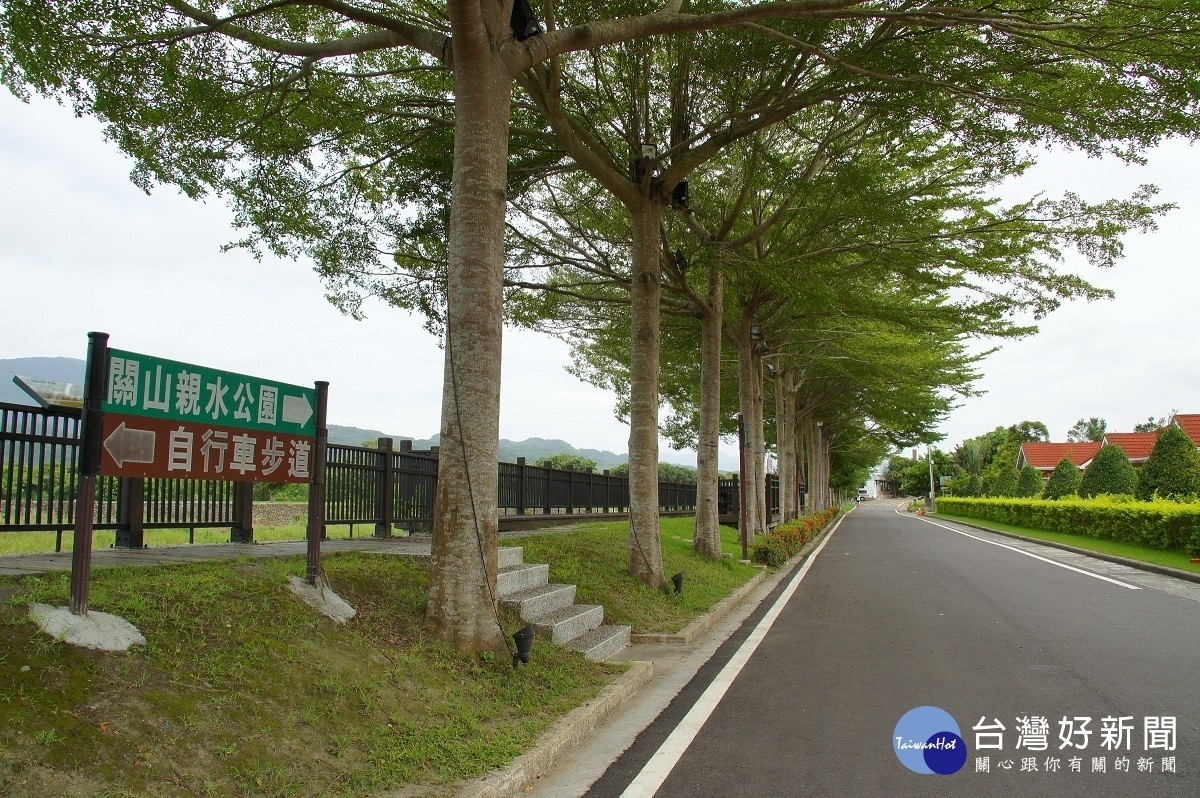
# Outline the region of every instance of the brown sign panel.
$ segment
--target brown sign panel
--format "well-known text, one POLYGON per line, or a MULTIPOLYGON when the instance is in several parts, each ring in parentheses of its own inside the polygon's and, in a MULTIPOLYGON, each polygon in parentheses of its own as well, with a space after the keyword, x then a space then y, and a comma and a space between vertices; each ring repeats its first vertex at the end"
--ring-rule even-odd
POLYGON ((313 438, 274 432, 233 428, 209 424, 109 413, 105 413, 102 431, 101 474, 109 476, 192 479, 257 482, 310 482, 313 459, 313 438))

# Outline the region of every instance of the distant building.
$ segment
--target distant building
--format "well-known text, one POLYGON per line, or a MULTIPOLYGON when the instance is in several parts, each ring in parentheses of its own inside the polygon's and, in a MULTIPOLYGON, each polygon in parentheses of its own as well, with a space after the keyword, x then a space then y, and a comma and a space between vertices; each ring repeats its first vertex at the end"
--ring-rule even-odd
POLYGON ((1022 443, 1016 467, 1020 469, 1028 465, 1040 471, 1044 481, 1048 480, 1054 469, 1062 459, 1068 458, 1078 467, 1082 469, 1100 449, 1103 444, 1099 442, 1066 442, 1062 443, 1046 442, 1028 442, 1022 443))
POLYGON ((1170 423, 1182 429, 1199 449, 1200 447, 1200 414, 1175 414, 1172 418, 1170 423))
POLYGON ((1124 450, 1131 463, 1136 467, 1140 467, 1149 456, 1158 440, 1159 431, 1141 433, 1137 432, 1121 433, 1107 433, 1104 438, 1103 445, 1114 445, 1124 450))

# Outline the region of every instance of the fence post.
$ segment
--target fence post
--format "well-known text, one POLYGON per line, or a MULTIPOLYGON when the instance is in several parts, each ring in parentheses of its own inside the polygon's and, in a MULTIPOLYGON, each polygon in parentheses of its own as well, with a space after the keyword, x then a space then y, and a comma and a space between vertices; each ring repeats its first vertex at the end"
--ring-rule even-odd
POLYGON ((390 537, 392 532, 394 515, 394 488, 395 482, 393 448, 393 439, 388 437, 379 437, 377 443, 381 477, 376 502, 376 518, 375 537, 380 538, 390 537))
POLYGON ((233 511, 234 523, 231 529, 231 543, 250 544, 254 543, 253 530, 253 522, 254 506, 253 502, 254 482, 234 482, 233 511))
POLYGON ((117 525, 114 547, 119 548, 140 549, 144 547, 144 531, 143 527, 144 511, 144 480, 140 478, 118 478, 117 525))
POLYGON ((518 484, 517 507, 517 515, 526 515, 525 501, 526 479, 526 457, 518 457, 516 464, 518 468, 518 484))
POLYGON ((574 498, 573 494, 575 481, 574 477, 575 471, 573 464, 569 464, 565 467, 568 473, 568 487, 566 499, 566 514, 574 514, 574 498))
POLYGON ((593 469, 589 468, 586 470, 587 476, 587 513, 592 515, 593 511, 593 469))
POLYGON ((79 455, 76 465, 79 473, 73 545, 69 607, 71 614, 88 615, 90 576, 96 494, 96 483, 100 468, 101 448, 102 404, 104 397, 108 358, 108 333, 90 332, 87 360, 79 455))

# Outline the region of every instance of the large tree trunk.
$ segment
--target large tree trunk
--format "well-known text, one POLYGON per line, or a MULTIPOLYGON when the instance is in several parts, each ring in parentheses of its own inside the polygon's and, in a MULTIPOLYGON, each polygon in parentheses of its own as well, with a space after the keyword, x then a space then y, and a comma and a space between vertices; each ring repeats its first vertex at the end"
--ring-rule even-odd
POLYGON ((808 414, 805 418, 807 497, 807 512, 811 514, 821 511, 820 470, 820 459, 819 455, 820 439, 820 429, 812 415, 808 414))
POLYGON ((498 542, 497 490, 506 170, 511 79, 492 48, 497 38, 487 30, 505 32, 507 24, 498 6, 452 3, 456 89, 454 159, 448 241, 447 290, 447 332, 438 483, 434 514, 431 578, 425 621, 432 634, 465 652, 502 651, 507 645, 497 619, 496 583, 498 542), (483 12, 496 18, 484 20, 483 12))
POLYGON ((770 518, 767 503, 766 443, 765 426, 765 391, 763 354, 761 345, 757 343, 751 349, 753 413, 753 423, 749 430, 752 443, 753 458, 751 467, 754 478, 755 490, 753 495, 756 506, 756 525, 752 528, 755 535, 761 535, 766 533, 770 518))
POLYGON ((758 515, 760 504, 756 498, 756 493, 761 491, 761 485, 757 480, 758 469, 754 467, 755 445, 755 385, 759 385, 753 352, 755 344, 751 337, 752 315, 743 312, 739 324, 737 341, 739 397, 739 407, 742 417, 744 431, 742 445, 745 470, 739 477, 744 484, 746 532, 748 539, 759 533, 761 522, 758 515))
POLYGON ((630 498, 629 572, 635 578, 652 587, 660 588, 665 585, 659 536, 658 455, 658 436, 661 270, 659 236, 662 206, 651 198, 630 208, 632 223, 631 349, 629 466, 630 498))
POLYGON ((721 359, 723 324, 723 306, 724 274, 718 263, 709 266, 708 281, 707 308, 701 320, 702 339, 701 344, 700 397, 697 460, 697 506, 693 539, 694 551, 719 559, 722 555, 719 527, 719 452, 721 401, 721 359))
POLYGON ((834 506, 835 498, 829 482, 831 471, 832 443, 828 429, 822 429, 822 444, 820 453, 821 461, 821 474, 822 508, 824 510, 834 506))
POLYGON ((796 454, 797 470, 797 511, 800 516, 808 515, 812 512, 811 489, 811 469, 809 463, 808 454, 812 445, 812 440, 809 429, 810 424, 808 414, 797 405, 795 422, 797 435, 797 450, 796 454))
POLYGON ((755 506, 755 523, 750 526, 753 534, 760 535, 767 534, 767 525, 770 521, 767 506, 767 392, 763 380, 762 343, 752 340, 750 348, 750 383, 749 387, 750 405, 750 422, 745 428, 750 450, 746 467, 749 471, 754 492, 747 494, 755 506))
POLYGON ((776 430, 781 521, 785 522, 798 517, 795 501, 796 477, 795 380, 796 372, 794 368, 778 369, 775 376, 776 430))
POLYGON ((814 511, 822 512, 826 509, 827 483, 824 454, 825 450, 825 433, 823 421, 814 421, 814 443, 811 457, 813 476, 814 511))

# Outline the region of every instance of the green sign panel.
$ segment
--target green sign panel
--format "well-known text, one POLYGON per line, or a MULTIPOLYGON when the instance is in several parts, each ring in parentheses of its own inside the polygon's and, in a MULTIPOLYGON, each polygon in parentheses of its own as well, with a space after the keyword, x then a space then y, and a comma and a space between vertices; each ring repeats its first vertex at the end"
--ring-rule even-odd
POLYGON ((110 348, 102 412, 184 422, 193 422, 238 429, 249 429, 310 437, 315 435, 314 415, 317 395, 313 389, 110 348))

